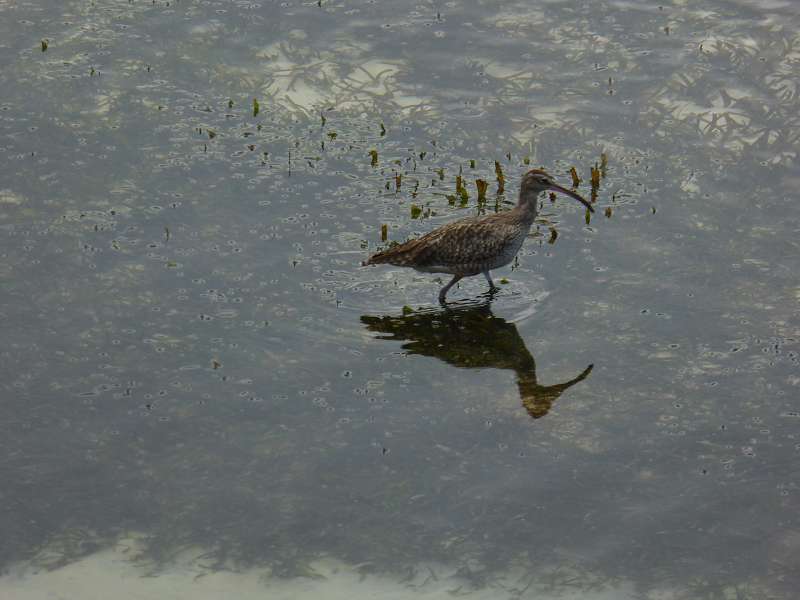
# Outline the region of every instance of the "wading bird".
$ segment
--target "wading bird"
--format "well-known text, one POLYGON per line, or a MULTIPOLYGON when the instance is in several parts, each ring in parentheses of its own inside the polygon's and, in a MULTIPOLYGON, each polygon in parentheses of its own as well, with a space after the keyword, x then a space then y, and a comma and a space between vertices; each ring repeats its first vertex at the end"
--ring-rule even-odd
POLYGON ((542 170, 534 169, 527 172, 521 180, 518 204, 511 210, 482 217, 467 217, 442 226, 417 239, 408 241, 371 256, 363 265, 384 264, 407 267, 423 272, 453 274, 453 279, 439 291, 439 302, 443 304, 450 288, 463 278, 483 273, 492 289, 496 289, 489 271, 509 264, 519 251, 538 213, 538 197, 543 191, 552 190, 568 195, 582 203, 589 211, 594 212, 591 204, 575 192, 556 184, 550 175, 542 170))

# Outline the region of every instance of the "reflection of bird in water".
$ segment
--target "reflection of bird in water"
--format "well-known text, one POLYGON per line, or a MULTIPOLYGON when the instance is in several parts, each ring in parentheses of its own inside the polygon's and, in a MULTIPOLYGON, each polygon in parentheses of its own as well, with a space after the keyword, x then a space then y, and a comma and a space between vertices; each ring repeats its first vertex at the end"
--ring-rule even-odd
POLYGON ((560 384, 549 386, 540 385, 537 380, 535 361, 518 332, 516 325, 493 315, 489 303, 461 308, 448 308, 438 311, 421 311, 399 316, 362 316, 361 320, 370 331, 387 334, 379 339, 406 341, 402 348, 409 353, 438 358, 456 367, 509 369, 515 372, 522 402, 529 415, 535 419, 545 416, 553 404, 566 389, 586 378, 594 366, 589 366, 575 378, 560 384))
POLYGON ((375 254, 365 261, 365 265, 388 263, 397 266, 406 266, 424 272, 448 273, 453 275, 451 281, 439 291, 439 301, 444 304, 447 291, 462 278, 483 273, 492 289, 495 287, 490 274, 491 270, 509 264, 519 251, 538 213, 538 197, 542 191, 552 190, 567 194, 584 204, 588 210, 593 212, 591 205, 578 194, 555 183, 545 171, 534 169, 526 173, 522 178, 517 206, 511 210, 483 217, 468 217, 442 226, 417 239, 411 240, 375 254))

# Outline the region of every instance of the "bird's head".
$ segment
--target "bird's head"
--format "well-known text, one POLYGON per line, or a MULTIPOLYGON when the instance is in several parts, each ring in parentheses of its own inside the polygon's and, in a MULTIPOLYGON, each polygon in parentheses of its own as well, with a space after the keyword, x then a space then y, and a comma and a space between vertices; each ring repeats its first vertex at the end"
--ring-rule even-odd
POLYGON ((595 212, 590 203, 574 191, 570 190, 555 183, 553 179, 545 170, 533 169, 524 174, 522 179, 520 189, 520 203, 529 202, 535 204, 540 193, 546 191, 550 190, 562 193, 571 197, 582 203, 590 212, 595 212))

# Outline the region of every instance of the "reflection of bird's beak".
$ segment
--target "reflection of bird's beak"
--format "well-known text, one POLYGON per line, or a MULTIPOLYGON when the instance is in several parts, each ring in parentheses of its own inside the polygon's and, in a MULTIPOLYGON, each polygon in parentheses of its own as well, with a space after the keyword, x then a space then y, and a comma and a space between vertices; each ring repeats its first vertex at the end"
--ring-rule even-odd
POLYGON ((573 191, 554 183, 549 185, 549 189, 562 193, 571 197, 577 200, 583 204, 590 212, 594 212, 594 210, 590 203, 580 195, 573 191))

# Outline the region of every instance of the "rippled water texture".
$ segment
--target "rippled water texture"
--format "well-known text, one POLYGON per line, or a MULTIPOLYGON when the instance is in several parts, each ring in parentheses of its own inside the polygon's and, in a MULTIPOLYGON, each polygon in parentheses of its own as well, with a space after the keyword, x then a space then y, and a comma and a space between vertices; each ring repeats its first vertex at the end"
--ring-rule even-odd
POLYGON ((230 592, 281 586, 289 598, 474 594, 476 598, 793 599, 800 584, 800 218, 798 152, 800 137, 800 4, 787 0, 471 2, 0 0, 0 570, 0 595, 35 599, 80 581, 73 598, 90 598, 121 578, 145 582, 152 597, 184 570, 197 598, 205 580, 230 592), (565 186, 578 176, 580 192, 597 202, 592 219, 570 198, 548 199, 516 262, 493 273, 501 291, 492 296, 480 276, 453 288, 446 310, 436 305, 437 276, 387 266, 361 267, 369 253, 465 215, 505 210, 514 202, 520 175, 529 167, 546 167, 565 186))

